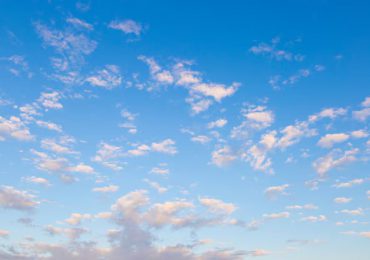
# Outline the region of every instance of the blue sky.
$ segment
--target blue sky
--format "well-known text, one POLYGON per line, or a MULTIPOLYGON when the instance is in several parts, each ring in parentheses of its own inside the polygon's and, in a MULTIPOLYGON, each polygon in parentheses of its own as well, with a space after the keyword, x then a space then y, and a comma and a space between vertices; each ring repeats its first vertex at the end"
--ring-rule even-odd
POLYGON ((260 258, 265 259, 368 259, 370 232, 369 124, 370 112, 369 70, 370 65, 369 6, 366 2, 338 1, 170 1, 0 1, 0 165, 0 241, 0 259, 176 259, 219 260, 260 258))

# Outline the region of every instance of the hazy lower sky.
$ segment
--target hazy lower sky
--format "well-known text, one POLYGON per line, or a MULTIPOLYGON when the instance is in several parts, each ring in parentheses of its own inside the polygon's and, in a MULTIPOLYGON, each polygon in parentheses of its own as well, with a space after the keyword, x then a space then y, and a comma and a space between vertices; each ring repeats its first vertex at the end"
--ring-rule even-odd
POLYGON ((365 1, 266 1, 205 1, 146 1, 142 0, 122 1, 20 1, 0 0, 0 259, 155 260, 235 260, 256 258, 276 260, 368 260, 370 253, 370 167, 370 84, 370 4, 365 1))

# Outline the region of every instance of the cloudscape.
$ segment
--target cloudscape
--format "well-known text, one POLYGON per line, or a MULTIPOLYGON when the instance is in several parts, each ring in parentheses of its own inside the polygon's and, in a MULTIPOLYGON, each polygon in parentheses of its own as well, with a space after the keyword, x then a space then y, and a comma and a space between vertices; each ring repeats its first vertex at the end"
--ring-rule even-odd
POLYGON ((246 259, 295 260, 370 260, 370 70, 370 4, 365 1, 348 1, 316 0, 312 1, 234 0, 225 1, 115 0, 110 1, 84 0, 79 1, 41 0, 20 1, 0 0, 0 260, 242 260, 246 259))

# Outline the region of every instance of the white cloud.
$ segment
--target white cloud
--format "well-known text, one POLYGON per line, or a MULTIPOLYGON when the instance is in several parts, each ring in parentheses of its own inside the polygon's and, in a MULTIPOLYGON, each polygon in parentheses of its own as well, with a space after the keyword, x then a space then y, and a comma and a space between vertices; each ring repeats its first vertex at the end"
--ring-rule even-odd
POLYGON ((346 182, 342 182, 334 184, 333 186, 337 188, 349 188, 355 185, 359 185, 364 183, 366 181, 363 179, 353 179, 353 180, 346 182))
POLYGON ((24 180, 25 181, 30 183, 39 184, 46 186, 50 186, 51 185, 49 181, 49 180, 46 179, 41 177, 29 176, 31 177, 25 177, 24 180))
POLYGON ((150 225, 154 227, 158 228, 171 225, 177 227, 185 226, 193 221, 193 217, 186 215, 179 215, 179 213, 185 210, 190 209, 195 207, 191 202, 183 201, 166 201, 168 202, 154 204, 147 212, 144 216, 144 218, 148 223, 150 225))
POLYGON ((175 146, 175 141, 174 141, 171 139, 166 139, 161 142, 155 143, 155 142, 151 144, 151 149, 156 152, 168 154, 170 154, 172 155, 177 153, 178 152, 176 147, 175 146))
POLYGON ((360 121, 366 121, 369 116, 370 118, 370 108, 364 108, 364 109, 356 111, 353 111, 353 117, 356 119, 360 121))
POLYGON ((56 91, 54 91, 47 93, 45 92, 41 93, 40 98, 39 96, 38 102, 46 109, 62 109, 63 107, 63 106, 59 101, 62 97, 60 93, 56 91))
POLYGON ((150 171, 150 173, 161 175, 168 175, 170 173, 169 169, 162 167, 153 167, 150 171))
MULTIPOLYGON (((49 77, 53 79, 58 80, 65 84, 79 84, 80 78, 79 71, 85 63, 85 57, 93 52, 97 46, 97 42, 89 38, 87 34, 88 30, 82 31, 76 29, 77 20, 69 20, 74 23, 68 23, 69 26, 64 30, 59 30, 51 28, 38 22, 34 23, 35 29, 39 36, 43 41, 44 46, 48 46, 54 49, 58 57, 51 57, 51 63, 54 73, 50 73, 49 77)), ((80 19, 80 28, 83 23, 80 19)))
POLYGON ((324 109, 318 113, 310 116, 309 118, 309 122, 315 122, 321 119, 327 118, 332 119, 334 119, 338 117, 346 115, 347 111, 347 109, 341 108, 328 108, 324 109))
POLYGON ((104 88, 110 90, 120 85, 122 81, 122 77, 120 73, 119 67, 115 65, 106 65, 104 69, 97 71, 96 74, 90 76, 86 78, 86 82, 94 86, 104 88))
POLYGON ((20 118, 13 116, 8 119, 5 118, 0 116, 0 140, 3 139, 8 136, 21 141, 29 141, 34 139, 34 137, 30 132, 29 128, 26 125, 20 118))
POLYGON ((277 37, 271 40, 271 44, 262 42, 250 48, 249 51, 255 55, 267 56, 268 57, 275 60, 280 61, 284 60, 287 61, 302 61, 304 58, 304 56, 300 54, 293 54, 293 53, 286 50, 281 49, 277 48, 280 41, 281 40, 277 37))
POLYGON ((274 186, 273 186, 266 188, 264 192, 268 197, 273 198, 279 195, 287 195, 286 190, 287 189, 288 189, 290 185, 288 184, 282 184, 284 185, 274 186))
POLYGON ((320 215, 316 216, 309 216, 301 218, 301 221, 308 222, 314 222, 312 223, 319 222, 323 222, 327 221, 327 217, 323 215, 320 215))
POLYGON ((352 131, 351 134, 352 137, 355 138, 365 138, 369 136, 368 132, 365 130, 355 130, 357 131, 352 131))
POLYGON ((180 61, 178 62, 170 68, 164 69, 152 58, 141 55, 137 58, 148 65, 151 78, 154 82, 154 85, 152 81, 148 90, 152 90, 157 86, 173 84, 187 89, 189 94, 185 101, 190 104, 193 113, 197 114, 206 110, 215 102, 213 101, 219 102, 223 99, 232 95, 236 92, 240 85, 241 84, 235 82, 228 86, 224 84, 203 81, 201 77, 201 73, 188 68, 192 65, 192 62, 186 61, 180 61))
POLYGON ((227 203, 221 200, 216 199, 212 198, 204 197, 203 198, 199 198, 199 202, 204 206, 208 208, 211 212, 215 213, 228 214, 228 215, 233 213, 237 208, 234 204, 230 203, 227 203))
POLYGON ((145 179, 143 180, 159 193, 164 193, 168 191, 168 189, 164 187, 163 187, 158 183, 153 181, 147 180, 149 179, 145 179))
POLYGON ((23 211, 32 210, 38 205, 41 203, 35 199, 35 196, 26 191, 20 190, 17 189, 11 186, 1 186, 0 189, 0 207, 7 209, 12 209, 19 210, 23 211))
POLYGON ((73 172, 83 173, 87 174, 91 174, 95 172, 94 168, 90 166, 83 163, 80 163, 74 166, 68 167, 68 171, 73 172))
POLYGON ((121 170, 122 168, 119 164, 119 163, 115 161, 117 158, 121 157, 123 153, 122 152, 121 147, 116 146, 106 143, 102 142, 99 146, 99 150, 97 151, 95 156, 92 159, 92 161, 97 162, 101 164, 106 167, 116 171, 121 170))
POLYGON ((63 145, 56 142, 56 140, 52 139, 43 139, 41 142, 41 147, 44 149, 49 150, 56 153, 61 154, 76 154, 77 152, 66 146, 63 146, 63 145))
POLYGON ((143 28, 141 24, 135 21, 131 20, 127 19, 129 20, 118 21, 120 20, 111 21, 109 25, 108 26, 109 28, 121 31, 125 33, 126 34, 133 34, 137 36, 139 36, 142 34, 143 30, 143 28))
POLYGON ((309 128, 309 127, 308 123, 304 122, 299 122, 293 125, 290 125, 284 128, 281 132, 283 135, 279 140, 277 146, 281 148, 285 148, 290 146, 298 142, 304 137, 311 137, 317 134, 316 130, 314 129, 309 128))
POLYGON ((354 118, 360 121, 366 121, 369 116, 370 118, 370 97, 366 97, 364 101, 361 103, 361 107, 362 105, 363 109, 357 111, 353 111, 353 113, 352 113, 354 118))
POLYGON ((265 214, 263 216, 264 219, 269 220, 277 219, 288 218, 290 217, 290 213, 288 212, 281 212, 277 213, 265 214))
POLYGON ((66 21, 74 26, 79 29, 93 30, 93 26, 90 24, 80 19, 73 17, 69 18, 67 18, 66 21))
POLYGON ((202 84, 197 84, 192 87, 190 92, 196 94, 194 95, 200 94, 203 96, 208 97, 212 97, 218 102, 219 102, 226 97, 233 95, 237 90, 240 85, 241 84, 235 83, 234 82, 231 86, 227 87, 223 84, 209 83, 200 83, 202 84))
POLYGON ((277 141, 276 136, 276 131, 272 131, 262 136, 258 144, 256 144, 250 147, 245 154, 242 155, 246 160, 250 162, 251 167, 256 170, 269 172, 270 173, 274 172, 273 171, 271 167, 272 163, 270 158, 267 156, 268 152, 274 148, 276 144, 277 141))
POLYGON ((350 136, 347 134, 341 133, 337 133, 335 134, 326 134, 325 136, 321 137, 318 143, 317 144, 322 147, 326 148, 330 148, 335 144, 347 141, 348 140, 350 136))
POLYGON ((203 144, 210 142, 211 140, 208 136, 202 135, 197 135, 199 136, 194 136, 190 139, 194 142, 197 142, 203 144))
POLYGON ((338 197, 334 199, 334 202, 340 204, 345 204, 351 202, 352 200, 351 198, 343 197, 338 197))
POLYGON ((137 190, 132 192, 131 192, 119 198, 114 205, 112 205, 111 209, 116 213, 122 214, 126 220, 132 221, 134 223, 140 221, 140 217, 139 210, 141 207, 146 206, 149 202, 149 198, 147 195, 147 191, 143 190, 137 190))
POLYGON ((223 147, 218 149, 212 152, 212 163, 219 167, 225 166, 238 158, 232 153, 230 147, 226 146, 223 147))
POLYGON ((222 118, 217 120, 216 120, 209 123, 208 124, 208 128, 211 129, 216 128, 220 128, 224 127, 227 123, 228 121, 226 119, 222 118))
POLYGON ((65 222, 71 225, 78 225, 80 224, 82 220, 91 219, 93 216, 89 214, 72 213, 69 218, 65 220, 65 222))
POLYGON ((365 215, 364 214, 364 210, 362 208, 358 208, 356 209, 351 210, 345 209, 340 211, 341 213, 350 215, 355 216, 365 215))
POLYGON ((92 189, 93 192, 108 193, 110 193, 117 192, 119 188, 117 185, 110 185, 102 187, 97 187, 92 189))
POLYGON ((308 210, 315 210, 319 208, 316 205, 312 204, 305 204, 303 205, 295 205, 287 206, 286 209, 291 210, 303 210, 301 209, 308 210))
POLYGON ((49 129, 50 130, 55 131, 61 133, 62 131, 62 127, 60 125, 50 122, 39 120, 37 120, 36 123, 38 126, 49 129))
POLYGON ((356 148, 353 149, 345 151, 338 150, 334 150, 330 152, 326 155, 322 157, 319 158, 313 162, 313 166, 319 175, 323 176, 325 174, 329 171, 333 169, 357 160, 356 155, 360 151, 356 148))
POLYGON ((242 139, 249 138, 251 133, 257 130, 261 130, 270 126, 271 126, 274 121, 274 115, 272 111, 267 109, 268 108, 264 106, 260 106, 250 105, 246 108, 243 108, 241 112, 244 119, 240 125, 234 127, 231 131, 231 137, 235 139, 242 139))

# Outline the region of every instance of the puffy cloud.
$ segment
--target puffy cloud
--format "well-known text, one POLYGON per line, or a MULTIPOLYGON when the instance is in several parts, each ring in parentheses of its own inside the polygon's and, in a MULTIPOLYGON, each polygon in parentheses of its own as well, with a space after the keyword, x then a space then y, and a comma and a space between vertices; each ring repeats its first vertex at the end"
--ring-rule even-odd
POLYGON ((65 222, 71 225, 79 225, 83 219, 84 220, 91 219, 93 216, 90 214, 84 214, 76 213, 72 213, 69 218, 65 220, 65 222))
POLYGON ((116 171, 120 170, 123 168, 114 160, 122 156, 123 154, 121 147, 116 146, 106 143, 102 142, 99 146, 99 150, 97 151, 95 156, 92 159, 92 161, 97 162, 101 164, 106 167, 116 171))
POLYGON ((353 111, 352 115, 353 115, 354 118, 360 121, 366 121, 369 116, 370 118, 370 97, 366 97, 366 99, 361 103, 362 109, 357 111, 353 111))
POLYGON ((269 151, 270 151, 275 147, 277 140, 276 135, 276 131, 272 131, 262 136, 258 144, 253 145, 241 156, 243 157, 249 162, 252 168, 256 170, 269 172, 272 173, 273 171, 271 167, 272 163, 270 158, 267 156, 269 151))
POLYGON ((36 200, 34 195, 31 194, 26 191, 19 190, 11 186, 1 186, 0 189, 0 207, 7 209, 12 209, 24 211, 33 210, 40 202, 36 200))
POLYGON ((120 85, 122 81, 122 77, 120 73, 119 67, 115 65, 106 65, 104 69, 97 71, 96 74, 87 77, 85 81, 94 86, 104 88, 109 90, 114 88, 120 85))
POLYGON ((326 134, 323 138, 322 136, 317 144, 322 147, 327 148, 331 148, 334 144, 344 142, 348 140, 350 136, 347 134, 341 133, 338 133, 334 134, 326 134))
POLYGON ((224 127, 227 123, 228 121, 225 119, 221 118, 221 119, 216 120, 209 123, 208 124, 208 128, 211 129, 216 128, 220 128, 224 127))
POLYGON ((187 215, 180 215, 178 214, 184 210, 190 209, 195 207, 192 203, 185 201, 169 201, 167 202, 154 204, 147 212, 144 217, 148 223, 150 225, 157 228, 171 225, 175 227, 180 227, 185 226, 190 224, 195 220, 191 216, 187 215))
POLYGON ((77 152, 66 146, 63 146, 63 145, 56 142, 56 140, 52 139, 43 139, 41 142, 41 147, 44 149, 49 150, 56 153, 61 154, 76 154, 77 152))
POLYGON ((237 208, 234 204, 230 203, 225 203, 224 201, 212 198, 202 197, 204 198, 199 198, 199 202, 204 206, 208 208, 209 210, 210 211, 214 213, 229 214, 233 213, 237 208))
POLYGON ((366 121, 369 116, 370 118, 370 107, 366 107, 368 108, 363 108, 362 110, 354 111, 353 113, 353 117, 358 120, 361 121, 366 121))
POLYGON ((41 177, 29 176, 31 177, 25 177, 24 180, 25 181, 30 183, 39 184, 46 186, 50 186, 51 185, 49 181, 49 180, 46 179, 41 177))
POLYGON ((134 156, 141 156, 147 154, 151 149, 152 148, 147 145, 144 144, 136 146, 136 148, 128 151, 128 154, 134 156))
POLYGON ((48 93, 46 92, 41 93, 40 98, 39 96, 38 102, 46 109, 62 109, 63 107, 63 106, 59 101, 62 97, 60 93, 56 91, 53 91, 48 93))
POLYGON ((282 184, 284 185, 274 186, 273 186, 266 188, 264 192, 268 197, 273 198, 279 195, 287 195, 286 190, 287 189, 288 189, 290 185, 288 184, 282 184))
POLYGON ((313 166, 319 175, 323 176, 325 174, 329 171, 335 168, 339 167, 343 165, 357 160, 356 155, 360 151, 356 148, 347 151, 335 150, 332 151, 326 155, 314 161, 313 166))
POLYGON ((5 138, 4 137, 9 137, 22 141, 29 141, 34 139, 34 137, 30 132, 29 128, 26 125, 20 118, 13 116, 8 119, 5 118, 0 116, 0 140, 5 138))
POLYGON ((111 207, 114 212, 124 215, 122 217, 126 220, 134 222, 134 223, 140 220, 140 214, 139 210, 141 207, 146 206, 149 202, 149 198, 147 195, 147 191, 143 190, 138 190, 131 192, 119 198, 113 206, 111 207))
POLYGON ((229 85, 218 83, 203 81, 201 77, 201 73, 188 68, 192 65, 192 62, 186 61, 182 61, 178 62, 169 69, 164 69, 152 58, 141 55, 137 58, 148 65, 151 78, 154 82, 151 86, 148 90, 152 90, 154 87, 152 85, 169 85, 173 84, 187 89, 189 94, 185 101, 190 104, 193 113, 197 114, 206 110, 215 102, 220 102, 225 98, 231 96, 236 92, 240 85, 241 84, 235 82, 229 85))
POLYGON ((313 129, 309 128, 309 126, 307 122, 299 122, 293 125, 286 126, 281 132, 283 136, 279 139, 277 146, 281 148, 285 148, 294 144, 298 142, 304 137, 309 137, 313 136, 317 134, 315 129, 313 129))
POLYGON ((74 166, 68 167, 68 171, 73 172, 83 173, 87 174, 91 174, 95 172, 94 168, 88 165, 83 163, 80 163, 74 166))
POLYGON ((156 152, 170 154, 172 155, 177 153, 177 150, 175 146, 175 141, 174 141, 171 139, 166 139, 161 142, 156 143, 152 143, 151 146, 152 150, 156 152))
POLYGON ((33 154, 37 157, 33 159, 33 160, 36 166, 40 169, 45 171, 54 172, 76 172, 85 173, 89 174, 94 172, 94 169, 90 166, 83 163, 80 163, 74 166, 70 164, 69 160, 65 158, 61 157, 52 157, 45 153, 37 151, 32 149, 31 152, 33 154))
POLYGON ((121 20, 123 21, 115 20, 110 22, 108 26, 109 28, 121 31, 125 33, 126 34, 133 34, 137 36, 140 36, 143 31, 143 28, 141 24, 135 21, 131 20, 127 19, 129 20, 121 20))
POLYGON ((237 90, 240 85, 241 84, 235 83, 228 87, 223 84, 209 83, 200 83, 202 84, 197 84, 192 87, 190 92, 196 95, 198 95, 199 94, 206 97, 212 97, 218 102, 219 102, 226 97, 233 95, 237 90))
POLYGON ((223 147, 218 149, 212 152, 212 163, 219 167, 221 167, 227 165, 233 161, 237 159, 237 158, 232 152, 230 148, 231 147, 225 146, 223 147))
POLYGON ((266 107, 262 106, 258 106, 256 107, 252 107, 248 109, 244 115, 248 122, 253 128, 260 129, 265 128, 269 126, 273 123, 274 119, 274 115, 273 115, 272 111, 266 109, 266 107))
POLYGON ((232 128, 231 133, 231 137, 235 139, 241 139, 250 137, 251 133, 257 130, 261 130, 270 126, 274 121, 274 115, 272 111, 267 109, 267 107, 263 106, 259 106, 251 105, 246 108, 242 109, 241 113, 244 119, 241 124, 232 128))
POLYGON ((309 122, 315 122, 317 121, 325 118, 334 119, 338 117, 346 115, 347 111, 347 109, 341 108, 327 108, 325 109, 324 109, 318 113, 310 116, 309 118, 309 122))
POLYGON ((351 134, 352 137, 355 138, 365 138, 369 136, 368 132, 365 130, 355 130, 357 131, 352 131, 351 134))
POLYGON ((108 193, 110 193, 117 192, 119 188, 117 185, 107 185, 109 186, 97 187, 92 189, 93 192, 108 193))

